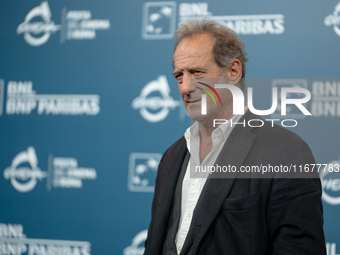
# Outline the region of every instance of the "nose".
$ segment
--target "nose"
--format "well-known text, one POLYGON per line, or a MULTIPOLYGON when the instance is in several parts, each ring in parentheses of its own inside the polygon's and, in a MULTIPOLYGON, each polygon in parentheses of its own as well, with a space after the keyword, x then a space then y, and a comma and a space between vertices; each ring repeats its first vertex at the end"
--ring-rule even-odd
POLYGON ((191 73, 185 72, 183 75, 183 81, 181 85, 182 85, 182 93, 188 94, 193 93, 196 89, 195 83, 193 77, 191 73))

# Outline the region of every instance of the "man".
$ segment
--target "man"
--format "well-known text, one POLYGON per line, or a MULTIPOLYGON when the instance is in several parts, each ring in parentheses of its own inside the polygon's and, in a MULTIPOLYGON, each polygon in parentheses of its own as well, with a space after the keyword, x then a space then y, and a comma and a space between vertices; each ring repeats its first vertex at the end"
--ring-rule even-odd
POLYGON ((306 143, 297 135, 280 127, 267 122, 262 127, 218 125, 214 127, 213 119, 227 119, 236 123, 261 118, 248 111, 246 101, 244 104, 246 113, 242 115, 233 115, 233 100, 229 89, 216 89, 221 99, 221 104, 216 106, 211 100, 207 100, 207 114, 202 114, 202 101, 203 87, 213 87, 211 80, 231 84, 244 90, 245 64, 247 60, 243 42, 229 29, 211 20, 196 20, 180 25, 176 33, 177 39, 174 55, 174 75, 178 82, 179 90, 185 106, 191 118, 196 121, 186 132, 184 136, 172 145, 164 154, 159 166, 152 208, 152 217, 145 246, 145 254, 155 255, 162 254, 195 254, 210 255, 225 254, 230 255, 295 254, 326 255, 324 238, 320 180, 316 178, 243 178, 231 173, 218 178, 213 174, 206 178, 194 178, 193 166, 231 165, 237 167, 265 164, 278 165, 301 165, 315 163, 312 153, 306 143))

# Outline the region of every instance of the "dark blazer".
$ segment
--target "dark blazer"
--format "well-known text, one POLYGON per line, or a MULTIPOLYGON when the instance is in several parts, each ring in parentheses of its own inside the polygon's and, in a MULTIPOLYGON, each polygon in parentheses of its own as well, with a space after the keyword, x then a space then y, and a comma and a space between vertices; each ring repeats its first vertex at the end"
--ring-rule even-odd
MULTIPOLYGON (((323 210, 321 200, 321 186, 319 178, 298 179, 294 178, 287 179, 277 178, 209 178, 204 187, 195 209, 194 214, 188 234, 180 254, 216 255, 220 254, 233 255, 260 255, 264 254, 287 255, 293 254, 300 255, 326 255, 326 250, 323 229, 323 210)), ((311 150, 305 142, 295 133, 278 126, 271 127, 272 123, 266 122, 264 126, 259 128, 244 127, 240 125, 235 126, 216 161, 220 165, 232 165, 236 166, 268 164, 275 165, 301 165, 315 163, 311 150)), ((148 232, 145 251, 145 255, 160 255, 166 235, 173 199, 174 192, 182 163, 187 152, 186 142, 183 136, 166 151, 159 165, 152 208, 152 217, 148 232)), ((261 118, 248 111, 240 121, 261 118)))

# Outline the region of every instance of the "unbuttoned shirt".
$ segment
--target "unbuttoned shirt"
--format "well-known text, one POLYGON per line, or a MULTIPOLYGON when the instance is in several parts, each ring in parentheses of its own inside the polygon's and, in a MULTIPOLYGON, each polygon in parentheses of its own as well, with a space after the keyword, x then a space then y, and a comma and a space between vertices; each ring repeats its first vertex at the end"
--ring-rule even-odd
MULTIPOLYGON (((207 172, 199 176, 202 178, 190 178, 190 163, 200 167, 200 169, 208 169, 208 166, 213 166, 226 140, 237 123, 243 115, 234 115, 228 122, 217 127, 212 133, 212 148, 208 155, 205 158, 202 163, 200 163, 199 152, 200 145, 199 128, 198 123, 196 122, 186 130, 184 136, 186 140, 187 148, 190 154, 190 158, 182 184, 181 205, 181 215, 178 230, 175 241, 177 250, 177 254, 179 254, 182 248, 189 230, 193 215, 194 210, 203 188, 206 182, 209 173, 207 172), (234 125, 230 125, 231 121, 234 125)), ((244 112, 245 112, 249 109, 246 105, 244 112)), ((244 125, 242 124, 237 124, 238 125, 244 125)))

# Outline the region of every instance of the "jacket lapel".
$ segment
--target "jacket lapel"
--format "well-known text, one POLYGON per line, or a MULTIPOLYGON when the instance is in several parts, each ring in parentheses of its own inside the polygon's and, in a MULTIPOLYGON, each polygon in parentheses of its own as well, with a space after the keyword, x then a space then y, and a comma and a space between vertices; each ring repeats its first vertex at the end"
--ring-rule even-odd
POLYGON ((159 181, 159 195, 162 199, 158 201, 157 211, 161 216, 164 211, 169 211, 171 208, 172 201, 174 194, 177 182, 178 177, 180 173, 181 168, 187 152, 187 148, 185 144, 178 150, 174 150, 169 157, 167 163, 164 167, 162 177, 159 181))
POLYGON ((169 150, 166 156, 166 164, 163 165, 161 177, 158 181, 155 193, 159 195, 156 199, 155 210, 153 207, 153 212, 155 215, 152 229, 150 233, 153 237, 149 239, 152 240, 152 244, 149 246, 153 248, 151 254, 161 254, 164 240, 171 211, 173 199, 178 177, 184 160, 187 152, 187 149, 184 138, 181 139, 171 151, 169 150))
MULTIPOLYGON (((236 173, 228 174, 228 178, 224 178, 216 173, 211 174, 206 182, 194 211, 194 216, 186 239, 180 254, 185 254, 189 248, 193 245, 193 241, 195 240, 196 247, 192 247, 195 249, 205 234, 218 213, 224 201, 228 196, 237 176, 237 171, 236 173)), ((215 163, 221 166, 228 166, 229 164, 239 169, 245 160, 251 148, 256 137, 257 136, 250 132, 252 128, 240 126, 233 127, 234 128, 222 149, 215 163)), ((259 118, 259 117, 248 112, 240 121, 247 120, 251 118, 259 118)), ((196 252, 194 249, 193 254, 196 252)))

